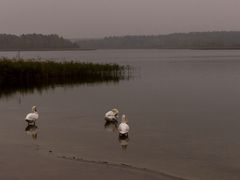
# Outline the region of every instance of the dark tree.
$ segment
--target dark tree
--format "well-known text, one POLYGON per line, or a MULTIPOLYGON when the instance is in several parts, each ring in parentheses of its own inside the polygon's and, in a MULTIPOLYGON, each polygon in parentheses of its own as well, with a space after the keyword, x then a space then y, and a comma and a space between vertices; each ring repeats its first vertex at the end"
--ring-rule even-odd
POLYGON ((58 35, 53 34, 49 35, 35 34, 24 34, 20 36, 13 35, 9 34, 0 34, 0 50, 34 50, 61 49, 69 49, 78 48, 77 44, 58 36, 58 35))
POLYGON ((230 32, 222 31, 216 31, 214 32, 203 32, 181 33, 177 33, 165 35, 159 35, 137 36, 106 37, 102 39, 82 40, 77 41, 79 48, 84 49, 151 49, 155 48, 160 49, 240 49, 240 31, 234 31, 230 32))

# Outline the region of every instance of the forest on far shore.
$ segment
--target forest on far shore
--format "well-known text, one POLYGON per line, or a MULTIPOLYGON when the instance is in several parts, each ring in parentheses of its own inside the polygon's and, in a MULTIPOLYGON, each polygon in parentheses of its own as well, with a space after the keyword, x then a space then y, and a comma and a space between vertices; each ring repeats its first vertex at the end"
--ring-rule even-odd
POLYGON ((83 50, 106 49, 240 49, 240 31, 216 31, 212 32, 200 32, 180 33, 176 33, 164 35, 138 35, 116 36, 111 36, 103 38, 93 39, 78 39, 72 40, 66 39, 55 34, 46 35, 40 34, 24 34, 19 36, 10 34, 0 34, 0 50, 4 51, 9 50, 52 50, 83 50))
POLYGON ((19 36, 10 34, 0 34, 0 50, 51 50, 60 49, 58 50, 65 49, 71 49, 78 48, 78 45, 66 39, 55 34, 46 35, 40 34, 24 34, 19 36))
POLYGON ((240 49, 240 31, 214 31, 212 32, 200 32, 180 33, 176 33, 164 35, 143 35, 113 36, 107 37, 100 39, 92 39, 80 40, 76 41, 80 49, 240 49))

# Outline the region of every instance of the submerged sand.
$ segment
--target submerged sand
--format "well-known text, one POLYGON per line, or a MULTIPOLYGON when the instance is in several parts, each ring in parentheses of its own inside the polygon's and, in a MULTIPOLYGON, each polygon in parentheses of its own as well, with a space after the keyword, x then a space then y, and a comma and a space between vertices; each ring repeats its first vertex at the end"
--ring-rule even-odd
POLYGON ((40 147, 34 147, 30 145, 21 145, 1 143, 0 154, 0 179, 9 180, 24 180, 28 179, 43 180, 80 180, 78 179, 91 180, 111 179, 118 180, 175 180, 181 178, 177 178, 149 170, 139 169, 134 167, 118 164, 120 165, 104 162, 88 161, 73 157, 59 156, 55 155, 53 152, 46 150, 40 150, 40 147))

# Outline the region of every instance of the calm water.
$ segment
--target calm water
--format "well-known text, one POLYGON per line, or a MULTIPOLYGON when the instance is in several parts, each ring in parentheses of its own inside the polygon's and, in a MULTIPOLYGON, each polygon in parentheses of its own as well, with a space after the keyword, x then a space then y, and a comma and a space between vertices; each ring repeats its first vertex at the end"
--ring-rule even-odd
MULTIPOLYGON (((26 94, 16 93, 8 97, 0 97, 0 141, 21 144, 32 144, 46 150, 51 150, 55 153, 67 155, 71 155, 90 160, 108 161, 116 163, 123 163, 138 167, 145 168, 190 179, 217 180, 240 179, 240 51, 202 51, 180 50, 99 50, 95 51, 51 52, 21 52, 21 56, 25 58, 45 58, 59 60, 73 60, 97 62, 113 62, 135 66, 135 77, 129 81, 122 81, 117 84, 108 83, 55 88, 26 94), (126 114, 129 120, 130 129, 129 140, 124 142, 119 141, 115 126, 110 124, 105 126, 104 113, 116 106, 122 114, 126 114), (37 105, 40 115, 38 125, 38 135, 36 141, 25 132, 26 124, 23 119, 30 110, 32 105, 37 105), (127 144, 127 148, 122 148, 121 144, 127 144)), ((15 57, 17 52, 0 52, 0 56, 15 57)))

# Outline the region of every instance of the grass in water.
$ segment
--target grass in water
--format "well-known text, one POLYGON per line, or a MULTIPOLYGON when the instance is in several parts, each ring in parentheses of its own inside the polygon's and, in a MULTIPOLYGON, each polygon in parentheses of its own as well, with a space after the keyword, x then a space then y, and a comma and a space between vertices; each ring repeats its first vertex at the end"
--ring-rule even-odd
POLYGON ((109 64, 87 63, 71 61, 69 62, 58 62, 46 60, 46 61, 32 59, 28 60, 20 59, 16 59, 0 58, 0 98, 2 95, 6 95, 14 91, 26 91, 36 89, 40 90, 45 88, 52 87, 59 85, 87 84, 93 83, 112 82, 119 82, 120 80, 129 79, 130 75, 129 72, 130 66, 123 66, 116 64, 109 64))

